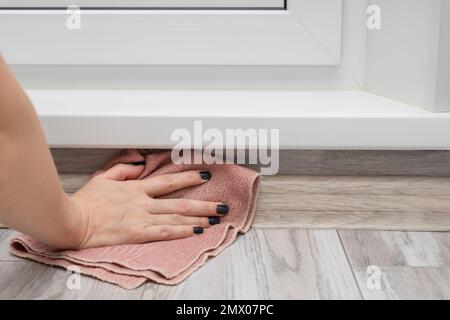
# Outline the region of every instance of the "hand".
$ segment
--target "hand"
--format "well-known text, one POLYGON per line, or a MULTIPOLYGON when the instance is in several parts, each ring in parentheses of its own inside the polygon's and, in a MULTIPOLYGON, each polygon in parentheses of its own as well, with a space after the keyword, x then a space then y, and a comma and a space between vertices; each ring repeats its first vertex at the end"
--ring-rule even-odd
POLYGON ((71 197, 73 214, 72 224, 75 228, 74 237, 69 246, 73 249, 77 249, 124 244, 140 243, 189 237, 202 232, 211 225, 220 223, 220 215, 228 213, 228 206, 218 202, 213 202, 183 199, 158 199, 154 198, 188 187, 206 183, 212 177, 208 171, 187 171, 179 173, 163 175, 143 180, 131 180, 137 178, 144 169, 144 165, 119 164, 93 178, 82 188, 71 197))

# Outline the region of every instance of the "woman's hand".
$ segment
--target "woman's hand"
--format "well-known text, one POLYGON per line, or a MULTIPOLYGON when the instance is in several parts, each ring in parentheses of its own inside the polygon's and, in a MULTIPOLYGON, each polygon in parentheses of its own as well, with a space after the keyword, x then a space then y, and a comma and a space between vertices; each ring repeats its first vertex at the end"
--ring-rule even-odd
POLYGON ((227 212, 227 207, 218 203, 187 200, 166 200, 154 198, 173 191, 207 182, 209 176, 206 172, 192 171, 151 178, 143 181, 135 181, 144 169, 143 165, 118 165, 95 177, 72 197, 67 196, 62 188, 40 123, 32 104, 0 55, 0 144, 5 152, 0 152, 0 221, 6 225, 52 247, 63 249, 75 249, 120 244, 135 243, 182 238, 192 236, 210 225, 220 223, 217 211, 227 212))
POLYGON ((141 173, 144 167, 142 163, 135 164, 120 164, 94 177, 82 188, 71 197, 71 217, 73 229, 73 238, 64 247, 72 249, 78 249, 121 244, 142 243, 161 240, 168 240, 189 237, 203 232, 203 228, 220 223, 220 215, 228 213, 228 206, 221 203, 183 199, 154 199, 158 197, 188 187, 206 183, 212 177, 208 171, 189 171, 159 176, 143 180, 135 180, 141 173))

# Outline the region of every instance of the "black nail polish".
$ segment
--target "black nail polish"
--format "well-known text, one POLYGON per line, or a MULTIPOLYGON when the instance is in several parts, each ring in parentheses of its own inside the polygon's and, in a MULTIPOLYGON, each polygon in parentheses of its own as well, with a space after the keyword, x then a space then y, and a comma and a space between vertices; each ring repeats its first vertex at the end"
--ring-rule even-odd
POLYGON ((219 214, 228 214, 229 210, 229 209, 228 205, 222 204, 221 205, 217 205, 216 212, 219 214))
POLYGON ((208 217, 209 224, 212 225, 220 224, 220 218, 218 217, 208 217))
POLYGON ((138 166, 145 165, 145 161, 140 161, 142 162, 135 162, 129 163, 134 166, 138 166))
POLYGON ((204 230, 202 227, 194 227, 193 230, 194 234, 202 234, 204 230))
POLYGON ((211 179, 211 173, 208 171, 201 171, 200 173, 200 177, 204 180, 208 180, 211 179))

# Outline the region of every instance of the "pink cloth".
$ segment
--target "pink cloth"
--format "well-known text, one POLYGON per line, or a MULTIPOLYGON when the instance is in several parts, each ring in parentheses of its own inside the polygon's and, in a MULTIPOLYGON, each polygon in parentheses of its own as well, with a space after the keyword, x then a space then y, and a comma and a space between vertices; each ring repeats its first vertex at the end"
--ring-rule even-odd
POLYGON ((234 241, 238 233, 246 233, 250 228, 254 215, 256 197, 259 185, 259 173, 237 165, 175 165, 170 160, 170 152, 163 152, 142 156, 137 150, 127 150, 109 163, 105 168, 109 168, 118 163, 124 163, 146 161, 146 165, 143 173, 139 179, 194 169, 210 170, 212 177, 207 183, 175 192, 163 198, 184 198, 223 202, 230 206, 230 212, 221 218, 221 223, 205 229, 203 234, 183 239, 134 245, 124 245, 80 250, 76 251, 70 250, 60 251, 38 242, 28 236, 19 234, 11 242, 11 251, 14 255, 50 265, 66 268, 76 265, 82 273, 132 290, 148 280, 164 284, 173 285, 181 282, 206 262, 208 258, 216 256, 234 241))

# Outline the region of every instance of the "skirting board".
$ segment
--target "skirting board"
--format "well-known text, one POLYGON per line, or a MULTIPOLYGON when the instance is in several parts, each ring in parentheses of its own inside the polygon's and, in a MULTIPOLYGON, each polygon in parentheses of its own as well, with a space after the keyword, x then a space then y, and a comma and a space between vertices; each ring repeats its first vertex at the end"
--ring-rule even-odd
MULTIPOLYGON (((280 150, 280 167, 279 174, 302 175, 347 175, 419 176, 433 176, 450 177, 450 151, 390 151, 368 150, 280 150)), ((60 173, 92 173, 113 155, 118 152, 118 149, 59 148, 51 149, 55 162, 60 173)))

